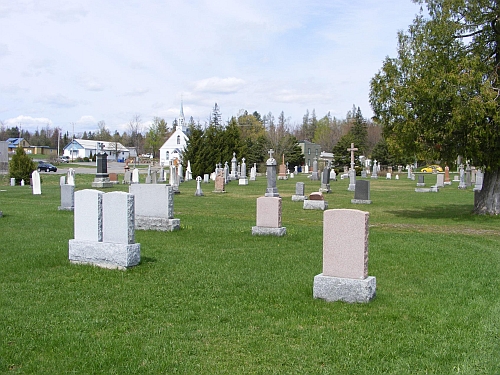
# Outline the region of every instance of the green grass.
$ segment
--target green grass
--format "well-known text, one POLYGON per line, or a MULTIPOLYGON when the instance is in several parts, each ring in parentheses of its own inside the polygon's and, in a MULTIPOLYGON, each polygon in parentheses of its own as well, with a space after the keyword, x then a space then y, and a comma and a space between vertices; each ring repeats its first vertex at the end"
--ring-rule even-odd
MULTIPOLYGON (((73 212, 59 211, 59 176, 43 174, 42 196, 33 196, 29 187, 9 187, 6 178, 0 178, 1 239, 0 286, 0 373, 13 374, 349 374, 500 374, 500 233, 500 218, 472 216, 473 194, 471 190, 458 190, 456 184, 437 193, 414 193, 415 181, 371 180, 371 205, 351 205, 347 179, 331 183, 333 192, 326 197, 330 208, 352 208, 370 211, 369 274, 377 277, 377 297, 368 304, 327 303, 312 298, 313 277, 322 270, 322 211, 303 211, 301 203, 290 201, 297 181, 305 181, 307 194, 318 189, 320 184, 301 178, 277 182, 283 201, 283 225, 287 227, 286 237, 252 237, 251 228, 255 223, 255 200, 265 192, 266 182, 263 177, 245 187, 230 182, 226 194, 212 194, 213 185, 202 184, 205 197, 194 197, 195 181, 180 184, 181 194, 175 197, 175 217, 181 219, 181 230, 173 233, 136 231, 136 241, 141 243, 141 265, 124 272, 68 263, 68 240, 73 238, 73 212)), ((77 175, 77 189, 90 188, 93 175, 77 175)), ((115 189, 128 190, 123 184, 115 189)))

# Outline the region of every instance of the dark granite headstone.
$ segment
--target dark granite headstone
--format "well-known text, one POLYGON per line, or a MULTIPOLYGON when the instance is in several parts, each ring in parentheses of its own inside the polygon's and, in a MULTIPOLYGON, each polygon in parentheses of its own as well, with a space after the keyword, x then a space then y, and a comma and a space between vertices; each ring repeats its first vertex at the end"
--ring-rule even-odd
POLYGON ((354 199, 359 200, 370 200, 370 181, 366 180, 357 180, 355 186, 355 190, 354 199))

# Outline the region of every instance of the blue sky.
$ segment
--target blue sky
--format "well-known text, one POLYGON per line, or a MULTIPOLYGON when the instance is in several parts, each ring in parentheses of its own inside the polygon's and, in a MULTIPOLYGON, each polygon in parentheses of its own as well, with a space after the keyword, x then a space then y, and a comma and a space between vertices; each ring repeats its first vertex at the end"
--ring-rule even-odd
POLYGON ((71 132, 74 124, 75 132, 97 129, 97 122, 103 120, 110 130, 125 131, 133 116, 140 114, 145 130, 155 115, 164 118, 169 125, 178 116, 182 97, 186 119, 190 116, 204 124, 217 101, 224 120, 238 114, 239 110, 257 111, 263 115, 271 112, 276 117, 283 111, 292 124, 301 122, 306 110, 315 110, 318 119, 329 112, 334 116, 342 119, 354 104, 360 107, 365 117, 371 117, 372 113, 368 100, 369 81, 380 68, 385 56, 396 56, 397 30, 406 30, 420 7, 409 0, 334 0, 324 1, 214 0, 210 1, 192 0, 43 0, 0 0, 0 120, 7 126, 19 126, 31 130, 49 125, 71 132))

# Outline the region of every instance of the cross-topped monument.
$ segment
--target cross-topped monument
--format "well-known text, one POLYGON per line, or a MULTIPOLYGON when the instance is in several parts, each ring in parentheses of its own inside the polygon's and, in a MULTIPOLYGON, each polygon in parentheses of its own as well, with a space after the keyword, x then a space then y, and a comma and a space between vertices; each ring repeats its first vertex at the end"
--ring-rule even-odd
POLYGON ((270 156, 270 159, 273 159, 273 155, 272 155, 274 152, 273 148, 272 150, 271 148, 268 152, 270 156))
POLYGON ((359 148, 354 148, 354 143, 351 143, 351 147, 346 150, 351 152, 351 169, 354 170, 354 152, 359 150, 357 149, 359 148))

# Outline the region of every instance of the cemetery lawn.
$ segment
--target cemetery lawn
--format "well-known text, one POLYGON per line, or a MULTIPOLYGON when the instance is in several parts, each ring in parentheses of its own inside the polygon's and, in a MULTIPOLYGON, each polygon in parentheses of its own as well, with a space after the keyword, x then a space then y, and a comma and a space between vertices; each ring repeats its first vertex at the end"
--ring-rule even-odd
MULTIPOLYGON (((371 205, 352 205, 347 179, 331 182, 332 193, 325 196, 330 208, 349 208, 370 211, 369 274, 377 278, 377 296, 368 304, 327 303, 312 298, 313 277, 322 271, 322 211, 303 211, 302 203, 290 201, 297 181, 306 182, 306 194, 319 190, 319 182, 312 182, 303 177, 277 182, 283 201, 283 225, 287 227, 286 237, 257 237, 250 234, 255 221, 256 198, 263 195, 267 186, 264 176, 244 187, 231 181, 225 194, 212 193, 214 184, 202 184, 205 197, 195 197, 195 181, 183 183, 175 200, 175 217, 181 219, 181 230, 174 232, 136 231, 136 242, 141 244, 141 265, 123 272, 73 264, 68 261, 68 240, 73 238, 73 213, 56 209, 60 206, 59 175, 42 174, 42 196, 33 196, 29 187, 8 187, 7 178, 0 178, 1 241, 0 286, 0 374, 465 374, 500 374, 500 218, 473 216, 473 189, 457 190, 457 182, 434 193, 414 193, 416 180, 371 180, 371 205)), ((76 175, 77 189, 90 188, 93 175, 76 175)), ((426 175, 426 183, 435 182, 435 176, 426 175)), ((122 184, 110 190, 129 190, 122 184)))

